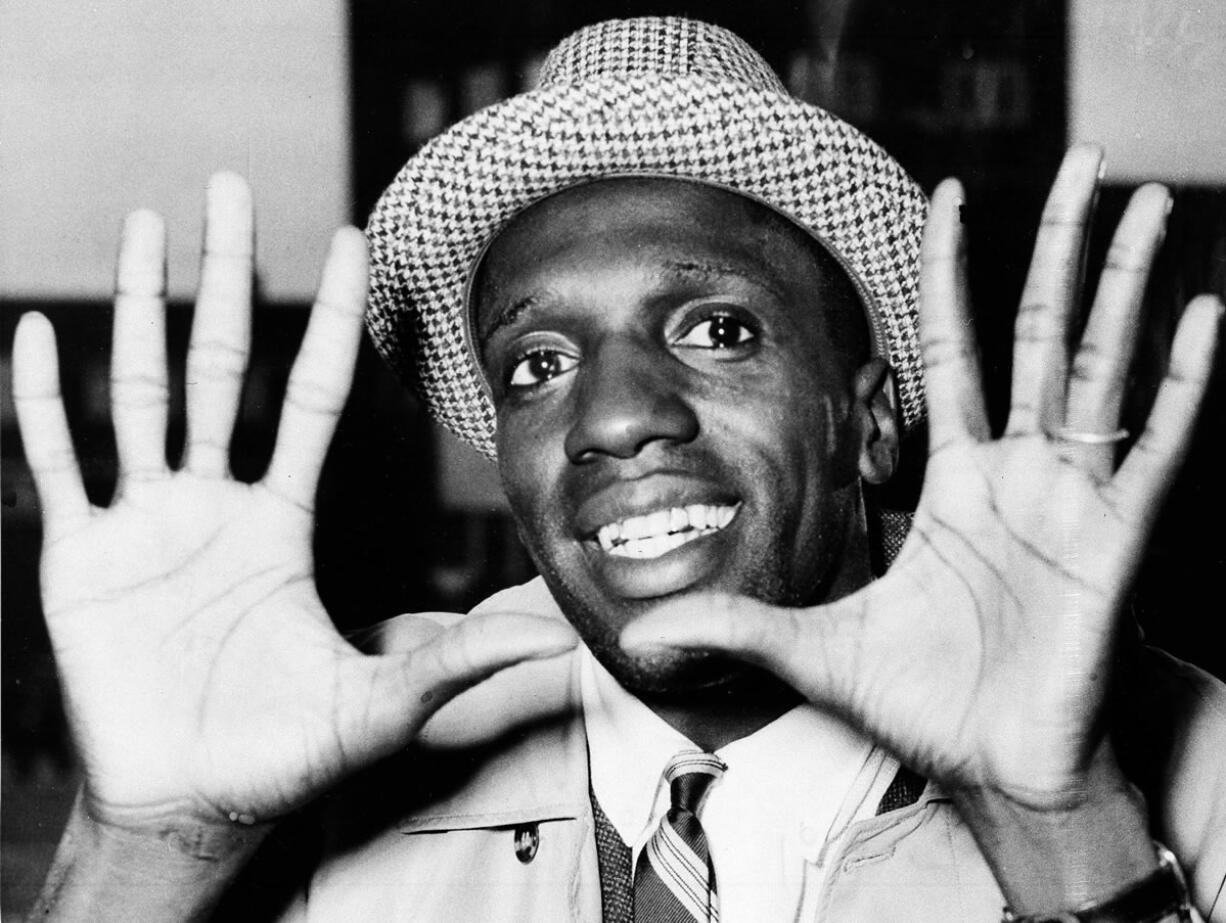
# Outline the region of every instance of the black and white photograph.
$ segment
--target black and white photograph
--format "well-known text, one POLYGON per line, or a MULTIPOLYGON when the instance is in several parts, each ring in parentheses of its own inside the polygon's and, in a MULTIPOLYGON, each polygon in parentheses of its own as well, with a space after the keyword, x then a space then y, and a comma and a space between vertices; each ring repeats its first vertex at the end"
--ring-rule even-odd
POLYGON ((0 917, 28 921, 767 923, 772 922, 1226 923, 1226 496, 1222 327, 1226 306, 1226 5, 1217 0, 593 0, 330 0, 262 3, 17 1, 0 6, 0 917))

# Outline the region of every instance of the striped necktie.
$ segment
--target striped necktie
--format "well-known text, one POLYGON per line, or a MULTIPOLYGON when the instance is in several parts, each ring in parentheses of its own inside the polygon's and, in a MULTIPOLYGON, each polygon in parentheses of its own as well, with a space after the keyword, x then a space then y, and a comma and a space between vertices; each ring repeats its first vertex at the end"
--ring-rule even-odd
POLYGON ((639 856, 635 872, 635 923, 691 923, 698 921, 716 923, 719 919, 716 879, 704 832, 698 816, 709 787, 725 772, 725 764, 712 754, 691 750, 676 754, 666 767, 665 778, 670 787, 671 806, 639 856))

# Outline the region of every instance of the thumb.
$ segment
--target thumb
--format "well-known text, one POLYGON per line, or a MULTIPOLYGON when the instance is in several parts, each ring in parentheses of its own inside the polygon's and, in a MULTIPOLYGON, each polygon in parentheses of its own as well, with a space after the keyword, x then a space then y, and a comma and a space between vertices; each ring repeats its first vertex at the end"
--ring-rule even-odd
POLYGON ((355 764, 365 764, 405 747, 424 723, 439 708, 460 693, 502 669, 524 661, 544 659, 562 654, 574 648, 579 640, 568 623, 533 615, 493 613, 467 618, 411 651, 380 656, 354 655, 348 662, 349 675, 338 682, 338 732, 355 764))
POLYGON ((842 601, 814 608, 791 608, 774 606, 743 596, 710 593, 699 594, 663 604, 630 623, 621 633, 621 645, 630 653, 647 656, 667 647, 720 652, 771 671, 812 701, 844 710, 856 667, 855 652, 860 643, 862 606, 842 601))

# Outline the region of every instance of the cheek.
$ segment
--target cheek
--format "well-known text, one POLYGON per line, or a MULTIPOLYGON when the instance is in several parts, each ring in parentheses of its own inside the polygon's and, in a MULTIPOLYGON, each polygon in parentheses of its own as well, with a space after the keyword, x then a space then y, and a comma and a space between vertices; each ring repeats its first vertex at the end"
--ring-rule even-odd
POLYGON ((533 538, 544 535, 550 524, 558 521, 556 509, 561 472, 559 467, 566 461, 557 437, 548 425, 547 415, 534 414, 521 408, 511 409, 499 408, 495 440, 501 484, 525 542, 531 547, 533 538))
POLYGON ((532 496, 531 484, 539 483, 541 473, 537 469, 538 462, 535 453, 527 450, 530 442, 530 434, 512 414, 500 409, 497 418, 495 438, 499 475, 505 493, 517 516, 523 504, 532 496))
POLYGON ((849 399, 818 378, 785 376, 753 389, 746 389, 727 396, 723 412, 716 415, 715 427, 737 432, 736 438, 749 446, 763 468, 773 469, 769 476, 777 480, 765 486, 803 493, 790 499, 804 501, 810 491, 818 492, 845 483, 856 466, 847 464, 850 429, 849 399))
POLYGON ((822 478, 828 490, 842 488, 858 478, 858 437, 854 409, 854 398, 850 376, 843 377, 837 369, 816 356, 805 356, 809 374, 798 376, 791 386, 791 398, 787 405, 795 410, 796 417, 792 425, 794 438, 803 442, 803 453, 820 466, 822 478))
POLYGON ((848 403, 826 383, 791 383, 792 390, 754 420, 760 441, 757 449, 766 462, 762 482, 785 546, 792 548, 792 556, 804 570, 826 554, 830 543, 842 535, 848 492, 858 481, 858 468, 848 403))

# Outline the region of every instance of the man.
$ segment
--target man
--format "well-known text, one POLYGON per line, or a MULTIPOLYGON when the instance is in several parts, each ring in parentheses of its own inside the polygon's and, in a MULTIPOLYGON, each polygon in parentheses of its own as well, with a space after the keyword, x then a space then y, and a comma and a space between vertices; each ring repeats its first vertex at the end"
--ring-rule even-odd
POLYGON ((1140 189, 1121 222, 1082 344, 1070 361, 1064 345, 1101 155, 1076 147, 1056 179, 1021 304, 1011 414, 1002 439, 990 438, 968 330, 959 186, 947 181, 933 196, 920 260, 921 195, 882 150, 827 114, 791 100, 754 52, 725 31, 685 20, 600 23, 571 37, 552 54, 540 89, 465 120, 407 164, 373 215, 370 331, 387 358, 417 384, 433 412, 498 460, 507 495, 542 579, 492 598, 469 616, 405 617, 385 626, 364 656, 335 633, 312 588, 309 535, 315 482, 352 367, 366 285, 363 238, 351 229, 338 233, 287 396, 272 466, 257 486, 226 479, 226 451, 247 351, 252 219, 246 186, 226 175, 211 184, 200 299, 188 361, 188 438, 182 470, 166 469, 160 221, 146 212, 129 219, 118 270, 112 403, 122 471, 116 502, 93 511, 83 495, 57 393, 54 344, 45 320, 23 320, 14 349, 14 392, 45 512, 44 605, 87 778, 38 910, 55 918, 181 919, 206 915, 278 819, 321 797, 332 815, 325 851, 287 913, 305 919, 879 919, 990 919, 1007 903, 1009 919, 1189 919, 1188 898, 1211 920, 1224 914, 1226 801, 1215 765, 1226 717, 1220 684, 1141 649, 1120 623, 1127 588, 1206 385, 1222 305, 1208 296, 1189 305, 1147 429, 1116 468, 1120 393, 1147 270, 1161 236, 1169 196, 1157 186, 1140 189), (913 531, 886 576, 873 580, 874 535, 860 486, 892 474, 901 431, 919 423, 928 389, 930 459, 913 531), (922 380, 914 319, 917 288, 924 313, 922 380))

